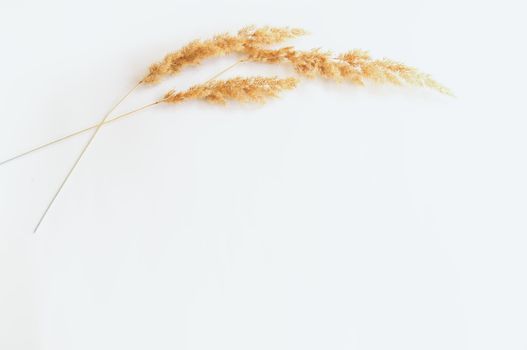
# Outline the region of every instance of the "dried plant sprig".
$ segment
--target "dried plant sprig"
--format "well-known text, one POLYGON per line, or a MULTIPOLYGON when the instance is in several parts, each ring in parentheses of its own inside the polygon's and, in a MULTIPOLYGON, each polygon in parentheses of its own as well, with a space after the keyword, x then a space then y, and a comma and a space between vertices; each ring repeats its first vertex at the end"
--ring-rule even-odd
MULTIPOLYGON (((297 51, 293 47, 288 47, 272 50, 255 47, 250 47, 247 52, 248 56, 223 70, 210 79, 211 80, 231 69, 243 61, 253 61, 274 64, 288 62, 293 65, 298 73, 309 78, 320 77, 337 81, 348 81, 360 85, 364 85, 364 81, 369 79, 378 82, 390 82, 396 84, 403 83, 430 87, 446 94, 452 94, 449 90, 436 82, 428 75, 420 72, 416 69, 397 62, 385 59, 381 60, 373 60, 367 51, 359 50, 352 50, 335 58, 328 52, 320 52, 320 50, 312 50, 307 52, 297 51)), ((0 162, 1 165, 49 146, 96 128, 99 125, 93 125, 36 147, 0 162)), ((138 109, 106 120, 104 124, 119 120, 138 111, 138 109)), ((139 110, 145 109, 144 105, 139 110)), ((156 105, 158 101, 150 105, 156 105)))
POLYGON ((369 80, 379 83, 390 83, 398 85, 405 84, 432 88, 442 93, 451 95, 450 90, 438 83, 427 74, 421 72, 415 68, 389 59, 373 59, 367 51, 361 50, 353 50, 335 57, 331 53, 315 49, 308 51, 299 51, 291 47, 285 47, 278 49, 267 49, 254 46, 248 53, 247 60, 274 64, 287 62, 293 65, 296 72, 309 78, 320 77, 337 81, 348 81, 360 85, 364 85, 365 81, 369 80))
MULTIPOLYGON (((177 74, 185 66, 200 64, 204 59, 234 53, 243 53, 248 56, 218 74, 219 75, 238 64, 247 60, 270 63, 279 63, 290 62, 299 74, 308 77, 322 77, 338 81, 346 80, 363 86, 365 80, 430 87, 446 94, 452 94, 449 90, 435 81, 427 74, 421 72, 417 69, 389 59, 372 59, 368 52, 360 50, 353 50, 335 57, 329 52, 324 52, 319 49, 308 51, 298 51, 291 47, 285 47, 274 51, 263 47, 305 34, 301 29, 265 27, 259 28, 247 27, 240 30, 236 35, 222 34, 205 41, 196 40, 177 51, 169 54, 161 61, 150 66, 148 74, 135 85, 112 109, 113 110, 140 85, 156 83, 165 76, 177 74)), ((279 92, 296 87, 298 80, 294 78, 283 79, 258 77, 244 78, 239 77, 223 81, 208 81, 181 92, 170 91, 161 99, 108 120, 110 112, 104 116, 98 124, 25 152, 0 163, 0 165, 42 148, 89 130, 95 129, 92 135, 69 171, 44 212, 35 229, 36 231, 61 190, 102 126, 107 123, 161 103, 179 103, 192 99, 202 99, 209 102, 223 104, 228 100, 234 100, 242 102, 264 102, 270 97, 278 96, 279 92)))
POLYGON ((252 26, 240 29, 236 35, 226 34, 215 35, 212 39, 204 40, 196 40, 191 42, 182 48, 165 56, 163 60, 150 66, 148 74, 142 80, 143 83, 156 83, 164 77, 179 73, 183 67, 191 65, 197 65, 207 58, 222 56, 234 53, 244 53, 253 48, 263 46, 275 44, 306 34, 304 29, 283 27, 271 27, 267 26, 259 28, 252 26))
POLYGON ((237 77, 233 79, 213 81, 193 86, 187 90, 182 92, 170 91, 165 95, 162 101, 168 103, 180 103, 192 99, 201 99, 211 103, 224 104, 229 100, 241 102, 264 102, 271 97, 277 97, 281 91, 295 88, 299 82, 297 78, 257 77, 253 77, 247 78, 237 77))

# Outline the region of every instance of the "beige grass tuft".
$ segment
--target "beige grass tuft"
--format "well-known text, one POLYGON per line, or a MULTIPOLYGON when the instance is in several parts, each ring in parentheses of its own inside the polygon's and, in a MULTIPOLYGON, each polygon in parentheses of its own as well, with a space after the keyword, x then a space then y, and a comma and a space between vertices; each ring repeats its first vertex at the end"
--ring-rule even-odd
POLYGON ((212 103, 225 104, 228 100, 232 100, 242 102, 257 102, 261 103, 272 97, 277 97, 281 91, 293 89, 297 86, 298 80, 294 78, 256 77, 244 78, 238 77, 233 79, 212 81, 204 84, 196 85, 183 92, 176 92, 172 90, 165 95, 162 101, 168 103, 179 103, 193 99, 201 99, 212 103))
POLYGON ((150 66, 148 74, 143 78, 142 82, 147 83, 155 83, 167 76, 177 74, 183 67, 191 65, 199 65, 204 59, 236 53, 244 53, 251 49, 262 46, 275 44, 306 34, 304 30, 296 28, 280 27, 271 27, 267 26, 259 28, 252 26, 240 29, 236 35, 224 34, 217 35, 210 39, 204 41, 200 40, 196 40, 191 42, 182 48, 165 56, 163 60, 150 66))
POLYGON ((292 64, 296 72, 309 78, 320 77, 337 81, 348 81, 355 84, 362 85, 368 80, 380 83, 390 83, 398 85, 404 84, 431 88, 445 94, 452 94, 449 90, 434 80, 427 74, 421 72, 415 68, 389 59, 372 59, 368 51, 358 50, 353 50, 335 57, 329 52, 324 52, 318 49, 307 51, 299 51, 290 46, 274 50, 257 47, 251 47, 247 60, 276 64, 286 62, 292 64))

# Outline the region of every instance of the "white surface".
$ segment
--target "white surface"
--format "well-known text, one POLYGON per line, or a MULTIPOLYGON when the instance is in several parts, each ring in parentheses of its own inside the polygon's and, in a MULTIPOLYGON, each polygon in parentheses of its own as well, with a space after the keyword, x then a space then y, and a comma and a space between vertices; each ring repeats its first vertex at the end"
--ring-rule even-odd
MULTIPOLYGON (((211 106, 201 103, 159 107, 103 129, 35 236, 30 231, 88 136, 77 138, 0 168, 0 349, 527 349, 527 227, 526 142, 524 20, 520 1, 253 1, 45 1, 2 1, 0 5, 0 97, 0 159, 93 123, 144 73, 147 66, 190 40, 251 24, 292 25, 306 28, 313 34, 293 43, 302 48, 323 47, 338 52, 357 47, 417 66, 452 88, 458 97, 453 99, 428 91, 387 87, 365 89, 310 80, 266 106, 211 106)), ((152 100, 171 87, 182 88, 203 80, 234 61, 234 57, 209 61, 155 88, 137 91, 118 111, 124 111, 152 100)), ((245 65, 228 74, 289 74, 289 69, 245 65)))

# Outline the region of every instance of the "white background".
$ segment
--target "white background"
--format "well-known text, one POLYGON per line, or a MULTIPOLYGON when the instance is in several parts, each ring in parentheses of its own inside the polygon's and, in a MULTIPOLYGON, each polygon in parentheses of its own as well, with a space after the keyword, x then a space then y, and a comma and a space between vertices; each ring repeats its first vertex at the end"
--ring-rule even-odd
MULTIPOLYGON (((0 159, 96 122, 144 74, 148 65, 193 39, 236 30, 247 24, 299 26, 312 34, 293 43, 301 48, 320 47, 340 52, 353 48, 369 49, 375 57, 390 57, 421 68, 452 89, 458 98, 450 98, 431 91, 390 87, 356 87, 313 80, 263 106, 212 106, 197 102, 176 106, 160 106, 102 129, 36 235, 30 233, 47 203, 89 135, 85 135, 0 167, 0 349, 479 349, 527 349, 527 195, 525 85, 525 13, 520 1, 356 1, 102 1, 0 1, 0 159)), ((153 100, 172 87, 181 88, 203 81, 237 59, 232 57, 208 61, 156 87, 138 90, 117 112, 123 112, 153 100)), ((226 74, 294 74, 290 69, 246 64, 226 74)))

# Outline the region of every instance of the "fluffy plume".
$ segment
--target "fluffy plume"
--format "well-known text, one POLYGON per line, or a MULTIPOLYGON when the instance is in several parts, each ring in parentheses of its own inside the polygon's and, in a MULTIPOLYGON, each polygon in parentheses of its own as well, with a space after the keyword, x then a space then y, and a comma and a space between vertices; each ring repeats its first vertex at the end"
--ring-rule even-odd
POLYGON ((248 60, 269 63, 276 63, 289 62, 299 74, 311 78, 320 77, 337 81, 348 81, 356 84, 363 85, 365 80, 369 80, 379 83, 390 83, 398 85, 405 84, 432 88, 442 93, 451 94, 449 90, 435 81, 428 75, 419 71, 415 68, 387 59, 372 59, 368 51, 358 50, 353 50, 335 57, 329 52, 323 52, 318 49, 307 51, 298 51, 291 47, 286 47, 274 50, 254 47, 249 50, 248 60))
POLYGON ((257 28, 253 26, 240 29, 236 35, 224 34, 217 35, 210 39, 204 41, 196 40, 191 42, 179 50, 169 54, 161 61, 150 66, 148 74, 143 78, 142 82, 147 83, 155 83, 165 76, 176 74, 185 66, 200 64, 205 59, 235 53, 244 53, 253 48, 268 45, 280 43, 288 39, 294 38, 305 34, 304 30, 300 29, 283 27, 284 28, 270 27, 265 27, 257 28))
POLYGON ((163 102, 172 103, 180 103, 192 99, 201 99, 213 103, 224 104, 229 100, 233 100, 241 102, 264 102, 271 97, 277 97, 281 91, 295 88, 298 82, 297 78, 288 78, 282 79, 274 77, 258 77, 244 78, 238 77, 234 79, 213 81, 204 84, 196 85, 183 92, 170 91, 164 97, 163 102))

